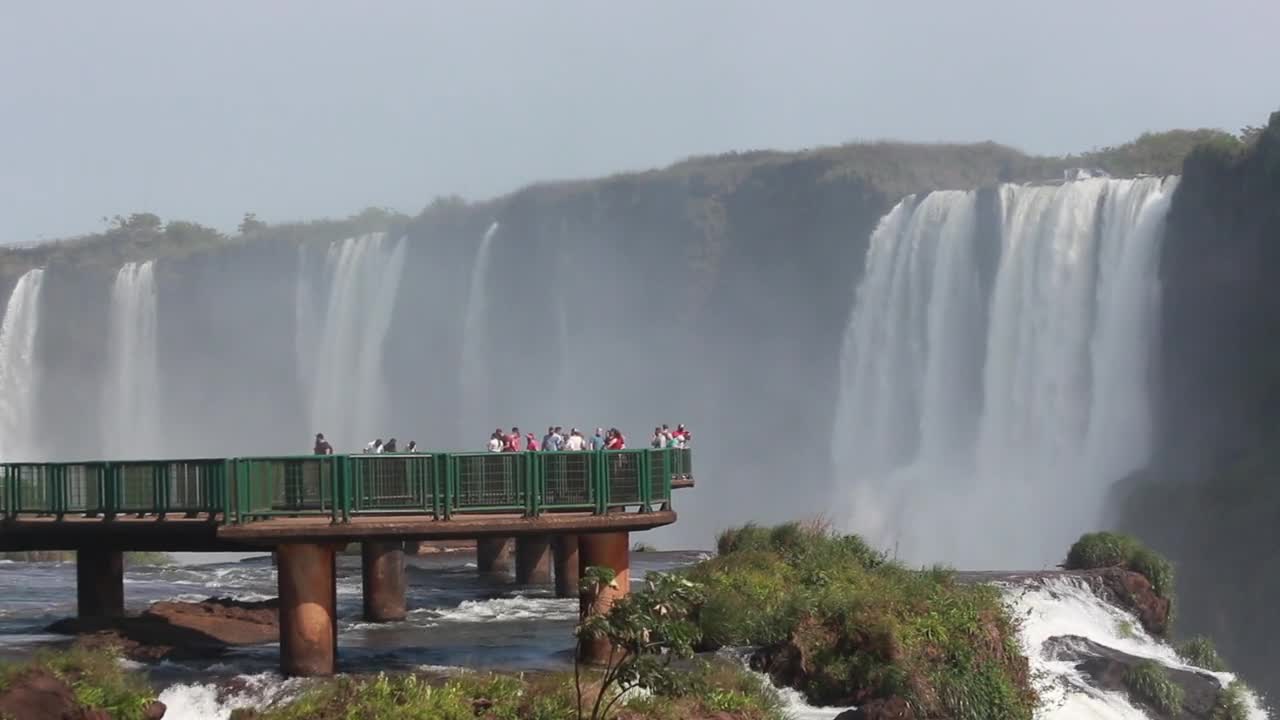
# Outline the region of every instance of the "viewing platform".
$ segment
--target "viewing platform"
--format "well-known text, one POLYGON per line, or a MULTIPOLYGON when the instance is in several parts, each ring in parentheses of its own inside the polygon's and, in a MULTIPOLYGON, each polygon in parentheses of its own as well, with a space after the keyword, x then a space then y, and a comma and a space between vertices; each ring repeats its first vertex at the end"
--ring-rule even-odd
MULTIPOLYGON (((555 584, 557 597, 579 596, 579 573, 588 566, 608 566, 625 579, 629 569, 629 533, 675 523, 672 490, 694 486, 690 449, 639 449, 613 451, 485 453, 407 453, 53 463, 5 463, 0 466, 0 551, 77 550, 77 591, 80 617, 123 616, 123 551, 272 551, 277 559, 283 672, 295 675, 331 674, 336 670, 335 553, 354 542, 362 544, 365 619, 377 622, 402 619, 406 614, 403 546, 408 540, 477 539, 477 568, 484 574, 514 570, 518 583, 555 584)), ((601 598, 583 598, 584 607, 605 608, 601 598)))

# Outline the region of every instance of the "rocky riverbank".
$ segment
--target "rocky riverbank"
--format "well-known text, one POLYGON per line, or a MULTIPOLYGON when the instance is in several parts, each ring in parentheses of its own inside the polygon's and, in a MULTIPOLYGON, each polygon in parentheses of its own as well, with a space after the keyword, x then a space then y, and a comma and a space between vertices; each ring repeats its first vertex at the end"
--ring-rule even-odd
POLYGON ((142 662, 216 657, 232 646, 260 644, 277 641, 279 637, 278 604, 276 600, 249 602, 223 598, 211 598, 200 602, 156 602, 141 614, 119 618, 65 619, 54 623, 46 629, 52 633, 76 636, 78 645, 94 648, 111 646, 118 649, 128 658, 142 662))

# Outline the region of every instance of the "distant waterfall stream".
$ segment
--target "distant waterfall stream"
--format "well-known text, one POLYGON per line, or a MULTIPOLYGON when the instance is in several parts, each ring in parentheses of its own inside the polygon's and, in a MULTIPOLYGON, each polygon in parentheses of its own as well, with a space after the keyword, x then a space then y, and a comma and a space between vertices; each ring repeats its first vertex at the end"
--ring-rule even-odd
POLYGON ((120 268, 111 289, 109 317, 108 356, 103 398, 103 445, 110 459, 145 458, 158 456, 164 448, 159 432, 157 340, 157 307, 153 260, 140 263, 130 262, 120 268))
POLYGON ((40 452, 32 418, 34 410, 38 366, 34 359, 37 333, 40 319, 39 302, 44 275, 44 269, 32 269, 21 276, 11 293, 0 328, 0 458, 7 462, 39 459, 40 452))

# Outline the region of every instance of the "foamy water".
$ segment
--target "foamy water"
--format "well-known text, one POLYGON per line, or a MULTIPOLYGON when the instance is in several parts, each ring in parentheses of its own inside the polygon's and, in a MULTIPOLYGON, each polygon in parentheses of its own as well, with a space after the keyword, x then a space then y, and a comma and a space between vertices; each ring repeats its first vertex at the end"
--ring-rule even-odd
MULTIPOLYGON (((1067 577, 1055 577, 1034 583, 1005 585, 1006 600, 1015 615, 1022 623, 1020 637, 1023 650, 1029 660, 1036 688, 1041 697, 1041 706, 1036 714, 1037 720, 1079 720, 1086 718, 1101 720, 1145 720, 1146 715, 1121 694, 1096 689, 1076 670, 1073 662, 1052 659, 1045 651, 1045 644, 1050 638, 1073 635, 1087 638, 1099 644, 1139 657, 1155 661, 1167 667, 1194 671, 1215 678, 1225 688, 1236 678, 1232 673, 1214 673, 1187 665, 1177 655, 1172 647, 1147 633, 1134 615, 1099 599, 1083 581, 1067 577)), ((1257 696, 1249 692, 1247 699, 1250 720, 1265 720, 1269 717, 1257 696)))

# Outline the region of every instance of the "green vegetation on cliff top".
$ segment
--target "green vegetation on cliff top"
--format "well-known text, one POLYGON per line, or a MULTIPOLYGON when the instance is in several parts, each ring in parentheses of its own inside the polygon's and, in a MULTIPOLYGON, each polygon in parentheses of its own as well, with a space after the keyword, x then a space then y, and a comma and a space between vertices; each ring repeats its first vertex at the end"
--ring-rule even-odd
POLYGON ((1129 143, 1062 157, 1032 156, 993 142, 971 144, 862 142, 795 152, 753 151, 694 157, 662 169, 620 174, 598 179, 538 183, 492 201, 470 204, 458 198, 438 198, 415 217, 373 207, 345 219, 266 224, 249 212, 232 235, 193 222, 163 219, 150 212, 103 218, 106 230, 74 238, 0 248, 0 276, 14 277, 31 268, 62 264, 78 268, 115 268, 128 261, 186 256, 254 242, 273 241, 293 242, 334 240, 375 231, 401 232, 412 225, 455 224, 460 217, 483 213, 486 224, 501 207, 519 197, 536 196, 543 202, 558 202, 567 196, 587 196, 644 183, 676 182, 691 199, 723 197, 758 173, 773 173, 797 167, 816 169, 819 182, 852 182, 893 202, 905 195, 937 189, 968 189, 1006 181, 1058 180, 1066 169, 1081 166, 1099 168, 1116 175, 1179 173, 1184 158, 1197 146, 1241 143, 1228 133, 1211 130, 1178 130, 1146 134, 1129 143))
POLYGON ((706 599, 698 618, 707 640, 716 645, 762 645, 755 662, 780 682, 797 688, 816 704, 847 705, 899 698, 912 705, 917 717, 946 717, 961 720, 1029 719, 1037 701, 1016 634, 1017 629, 994 586, 958 583, 946 569, 910 570, 887 560, 858 537, 833 534, 822 526, 790 523, 771 528, 748 526, 723 533, 718 541, 721 556, 694 567, 687 577, 705 587, 706 599))

